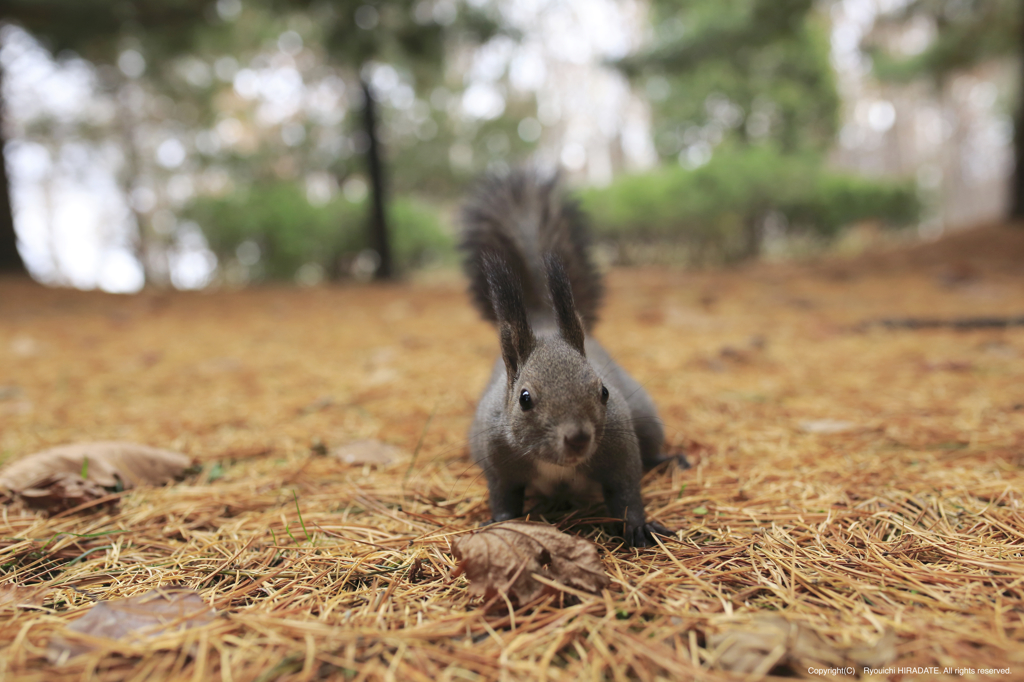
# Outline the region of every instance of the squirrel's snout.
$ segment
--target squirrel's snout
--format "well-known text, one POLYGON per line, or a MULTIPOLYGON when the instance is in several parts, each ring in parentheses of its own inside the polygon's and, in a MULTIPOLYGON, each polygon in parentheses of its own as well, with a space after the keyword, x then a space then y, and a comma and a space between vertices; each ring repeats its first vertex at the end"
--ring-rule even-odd
POLYGON ((592 430, 580 428, 564 436, 564 445, 567 451, 575 456, 584 455, 589 447, 593 439, 593 435, 592 430))

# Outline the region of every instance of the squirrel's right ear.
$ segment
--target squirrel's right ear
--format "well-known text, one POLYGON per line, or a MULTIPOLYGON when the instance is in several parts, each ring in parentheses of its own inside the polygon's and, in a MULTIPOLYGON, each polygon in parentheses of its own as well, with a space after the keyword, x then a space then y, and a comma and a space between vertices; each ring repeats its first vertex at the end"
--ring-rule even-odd
POLYGON ((505 260, 494 252, 483 252, 481 256, 481 263, 487 278, 491 302, 497 318, 502 356, 506 366, 509 387, 513 385, 521 367, 532 352, 536 344, 536 340, 529 323, 521 282, 518 276, 505 260))

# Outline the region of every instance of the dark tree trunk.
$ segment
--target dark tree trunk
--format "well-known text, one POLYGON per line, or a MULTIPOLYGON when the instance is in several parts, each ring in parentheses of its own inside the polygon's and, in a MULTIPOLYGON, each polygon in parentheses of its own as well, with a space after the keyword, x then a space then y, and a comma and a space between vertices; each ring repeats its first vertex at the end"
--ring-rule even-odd
POLYGON ((1018 90, 1017 118, 1015 124, 1014 145, 1015 167, 1011 192, 1011 207, 1010 218, 1016 220, 1024 220, 1024 13, 1022 13, 1019 48, 1021 52, 1020 57, 1020 79, 1018 90))
POLYGON ((365 131, 368 137, 367 166, 371 189, 371 211, 369 224, 370 232, 370 245, 377 253, 380 260, 374 277, 379 280, 387 280, 392 278, 394 274, 386 218, 386 201, 380 145, 377 134, 376 104, 369 85, 365 80, 360 80, 364 96, 364 119, 365 131))
POLYGON ((765 212, 762 209, 754 210, 746 217, 744 225, 744 252, 740 255, 744 259, 756 259, 760 257, 762 248, 763 232, 763 225, 765 212))
POLYGON ((136 114, 129 105, 128 99, 129 95, 127 80, 122 79, 118 85, 114 87, 113 94, 116 104, 117 126, 125 156, 125 163, 118 176, 118 180, 127 206, 136 223, 137 233, 132 245, 134 254, 142 270, 144 278, 144 285, 154 285, 155 281, 152 265, 153 247, 151 224, 147 216, 136 208, 132 199, 132 192, 136 180, 140 175, 141 164, 139 151, 136 114))
MULTIPOLYGON (((10 198, 10 185, 7 173, 4 152, 6 140, 3 131, 3 108, 2 95, 0 95, 0 274, 27 274, 27 270, 17 248, 17 241, 10 198)), ((0 66, 0 92, 2 92, 3 74, 0 66)))

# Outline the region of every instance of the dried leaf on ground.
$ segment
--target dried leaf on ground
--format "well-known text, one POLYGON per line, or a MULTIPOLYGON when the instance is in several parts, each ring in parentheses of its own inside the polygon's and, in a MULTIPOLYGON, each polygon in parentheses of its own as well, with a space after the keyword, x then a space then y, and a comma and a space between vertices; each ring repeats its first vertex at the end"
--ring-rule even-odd
POLYGON ((830 668, 853 666, 881 667, 894 660, 896 639, 893 631, 887 631, 878 641, 871 645, 844 647, 832 644, 807 625, 791 622, 780 616, 762 613, 750 621, 707 636, 707 643, 717 667, 736 673, 762 675, 779 666, 788 666, 795 670, 802 670, 812 665, 830 668))
POLYGON ((923 363, 923 367, 926 371, 933 372, 941 372, 945 371, 954 372, 972 372, 975 368, 974 364, 968 361, 957 361, 945 361, 927 362, 923 363))
POLYGON ((403 453, 400 449, 376 440, 359 440, 342 445, 333 451, 333 456, 345 464, 354 465, 362 465, 366 464, 381 467, 389 466, 398 460, 403 453))
POLYGON ((12 584, 0 585, 0 609, 9 607, 13 608, 36 607, 42 606, 45 598, 52 588, 35 585, 31 586, 12 584))
POLYGON ((453 544, 453 552, 460 562, 455 575, 465 574, 469 580, 471 593, 489 598, 503 592, 522 605, 553 588, 535 579, 536 574, 582 591, 597 593, 610 582, 595 547, 591 542, 566 534, 547 524, 519 522, 509 522, 488 527, 474 533, 457 538, 453 544))
POLYGON ((78 443, 55 447, 19 459, 0 470, 0 490, 5 489, 20 496, 33 504, 49 507, 70 506, 101 497, 118 488, 127 489, 146 484, 162 485, 181 475, 191 463, 190 458, 184 454, 128 442, 101 441, 78 443))
POLYGON ((820 434, 831 434, 846 433, 857 430, 861 428, 858 424, 848 421, 832 419, 822 419, 818 420, 808 420, 802 421, 798 424, 799 430, 805 433, 820 434))
POLYGON ((0 400, 10 400, 18 398, 24 393, 19 386, 9 385, 0 385, 0 400))
POLYGON ((195 591, 185 588, 160 588, 129 598, 98 602, 81 618, 67 626, 70 637, 56 636, 48 647, 47 656, 51 663, 57 663, 86 652, 102 647, 105 640, 136 642, 153 638, 171 631, 188 629, 201 626, 213 621, 216 615, 214 611, 195 591), (77 634, 87 636, 78 639, 77 634))

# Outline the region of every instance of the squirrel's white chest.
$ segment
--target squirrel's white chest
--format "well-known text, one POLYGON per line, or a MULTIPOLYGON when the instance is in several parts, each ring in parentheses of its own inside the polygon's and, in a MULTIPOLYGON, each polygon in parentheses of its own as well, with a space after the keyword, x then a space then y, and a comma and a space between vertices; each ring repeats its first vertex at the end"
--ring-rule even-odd
POLYGON ((536 474, 531 486, 537 494, 550 497, 568 492, 575 497, 600 496, 600 489, 597 483, 588 477, 581 468, 564 466, 542 461, 535 462, 536 474))

